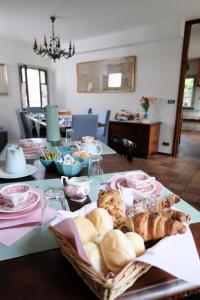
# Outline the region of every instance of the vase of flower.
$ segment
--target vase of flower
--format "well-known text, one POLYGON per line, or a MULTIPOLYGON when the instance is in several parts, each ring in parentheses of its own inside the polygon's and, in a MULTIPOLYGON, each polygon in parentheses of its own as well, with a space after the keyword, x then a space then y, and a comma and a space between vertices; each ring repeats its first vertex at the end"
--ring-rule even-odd
POLYGON ((146 122, 150 122, 149 117, 149 111, 150 105, 154 103, 157 99, 158 98, 152 97, 145 97, 143 96, 140 100, 140 104, 143 110, 143 121, 146 122))

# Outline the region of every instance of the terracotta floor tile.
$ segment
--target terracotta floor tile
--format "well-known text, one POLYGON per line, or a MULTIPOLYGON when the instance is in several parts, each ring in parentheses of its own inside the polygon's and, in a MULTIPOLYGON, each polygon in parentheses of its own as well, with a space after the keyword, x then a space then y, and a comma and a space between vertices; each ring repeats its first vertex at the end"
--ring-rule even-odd
POLYGON ((182 184, 172 182, 169 186, 169 189, 171 189, 181 192, 185 190, 186 186, 182 184))
POLYGON ((193 180, 187 185, 194 188, 198 188, 196 189, 200 188, 200 181, 193 180))

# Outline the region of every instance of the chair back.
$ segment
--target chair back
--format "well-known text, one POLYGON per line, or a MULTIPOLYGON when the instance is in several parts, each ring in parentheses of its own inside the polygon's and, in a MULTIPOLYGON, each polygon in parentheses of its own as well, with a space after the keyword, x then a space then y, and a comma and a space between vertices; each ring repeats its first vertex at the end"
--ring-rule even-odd
POLYGON ((100 111, 98 117, 98 123, 103 124, 107 123, 106 122, 106 118, 108 110, 106 109, 104 109, 100 111))
POLYGON ((111 112, 110 110, 104 110, 104 113, 103 110, 101 116, 98 117, 98 123, 103 124, 104 124, 104 127, 99 127, 97 133, 97 138, 103 142, 103 143, 107 144, 108 142, 108 136, 109 124, 111 112), (102 121, 104 122, 99 122, 99 120, 102 121))
POLYGON ((128 139, 124 138, 121 137, 121 136, 113 134, 111 137, 111 142, 114 146, 115 150, 120 154, 125 156, 128 159, 126 160, 132 161, 134 153, 134 149, 137 148, 137 145, 132 141, 128 139))
POLYGON ((28 138, 32 138, 32 134, 29 122, 27 117, 25 111, 21 109, 17 109, 16 111, 20 127, 20 128, 22 132, 22 137, 28 138))
POLYGON ((31 112, 35 114, 38 113, 42 113, 42 108, 40 107, 27 107, 26 109, 26 113, 29 114, 31 112))
POLYGON ((83 114, 91 114, 92 112, 92 108, 87 107, 83 107, 80 112, 81 116, 83 114))
POLYGON ((89 115, 72 115, 72 128, 74 131, 74 139, 78 139, 84 136, 94 136, 96 139, 97 135, 98 117, 98 115, 91 115, 87 114, 89 115))

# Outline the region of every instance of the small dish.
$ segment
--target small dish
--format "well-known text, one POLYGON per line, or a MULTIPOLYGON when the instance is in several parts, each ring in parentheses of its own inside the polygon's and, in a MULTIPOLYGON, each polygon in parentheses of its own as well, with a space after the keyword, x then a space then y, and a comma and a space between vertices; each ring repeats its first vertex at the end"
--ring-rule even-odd
POLYGON ((37 169, 36 166, 28 164, 26 164, 26 169, 23 171, 16 173, 12 173, 12 174, 7 172, 5 169, 6 168, 0 168, 0 178, 7 179, 13 179, 25 177, 31 175, 36 172, 37 169))

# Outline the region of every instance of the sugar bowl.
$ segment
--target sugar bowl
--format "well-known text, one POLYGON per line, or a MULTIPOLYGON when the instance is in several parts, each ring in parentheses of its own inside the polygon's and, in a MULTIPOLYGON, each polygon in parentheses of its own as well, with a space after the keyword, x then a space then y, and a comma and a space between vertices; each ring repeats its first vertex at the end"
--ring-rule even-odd
POLYGON ((78 177, 73 177, 69 179, 69 178, 65 176, 61 176, 61 180, 64 187, 64 190, 67 196, 73 201, 77 202, 81 202, 85 201, 86 198, 90 191, 90 181, 87 179, 82 178, 78 177))

